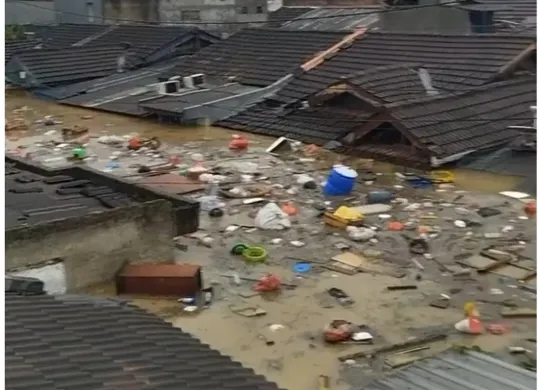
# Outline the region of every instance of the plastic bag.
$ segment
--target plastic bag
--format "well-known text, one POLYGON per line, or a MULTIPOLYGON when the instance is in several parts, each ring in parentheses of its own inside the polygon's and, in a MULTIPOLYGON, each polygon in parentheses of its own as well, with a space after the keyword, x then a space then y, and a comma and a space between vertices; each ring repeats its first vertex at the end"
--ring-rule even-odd
POLYGON ((349 238, 355 241, 367 241, 375 237, 376 233, 371 229, 366 228, 362 227, 348 226, 346 230, 349 236, 349 238))
POLYGON ((261 229, 268 230, 279 230, 286 229, 291 227, 291 222, 287 214, 281 210, 279 206, 274 203, 269 203, 261 208, 258 212, 255 218, 255 226, 261 229))

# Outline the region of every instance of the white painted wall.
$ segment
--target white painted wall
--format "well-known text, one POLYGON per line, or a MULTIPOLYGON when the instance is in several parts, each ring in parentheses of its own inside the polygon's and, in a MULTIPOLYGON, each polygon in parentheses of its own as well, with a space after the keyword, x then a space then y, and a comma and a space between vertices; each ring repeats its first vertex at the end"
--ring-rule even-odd
POLYGON ((67 285, 65 268, 63 262, 59 262, 54 264, 46 265, 42 267, 29 269, 12 273, 10 274, 14 276, 30 277, 39 279, 44 282, 44 289, 49 294, 65 294, 67 290, 67 285))

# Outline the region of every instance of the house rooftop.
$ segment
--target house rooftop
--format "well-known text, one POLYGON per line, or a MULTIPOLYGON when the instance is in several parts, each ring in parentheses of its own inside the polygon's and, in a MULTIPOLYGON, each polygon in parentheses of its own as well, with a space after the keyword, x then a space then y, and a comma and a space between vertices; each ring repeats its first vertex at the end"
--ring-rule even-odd
POLYGON ((140 309, 118 299, 77 295, 37 295, 29 296, 6 293, 5 302, 6 339, 5 370, 6 389, 41 390, 79 389, 98 390, 139 389, 172 390, 184 389, 197 390, 231 389, 238 390, 278 390, 278 386, 209 347, 185 332, 140 309))
POLYGON ((97 185, 90 180, 65 175, 43 176, 27 170, 20 164, 14 164, 7 161, 5 175, 5 213, 6 229, 10 229, 20 227, 44 223, 60 219, 81 217, 96 212, 101 212, 120 207, 127 207, 139 203, 129 196, 115 191, 108 187, 97 185))
POLYGON ((294 19, 312 10, 316 9, 316 7, 290 7, 284 6, 275 11, 268 13, 268 22, 266 23, 266 27, 271 28, 279 28, 285 23, 294 19))
POLYGON ((532 54, 535 37, 527 35, 500 35, 496 34, 460 35, 446 35, 380 32, 369 32, 356 39, 351 45, 340 50, 309 71, 297 75, 281 90, 277 93, 275 99, 285 104, 296 102, 351 74, 376 67, 409 63, 419 63, 429 71, 435 86, 451 91, 464 90, 484 84, 497 76, 524 53, 532 54))
POLYGON ((313 57, 318 53, 330 47, 341 40, 346 34, 338 32, 292 31, 278 29, 248 28, 240 31, 227 39, 203 49, 191 56, 187 57, 174 69, 163 76, 163 78, 201 73, 224 78, 232 78, 236 81, 243 84, 265 87, 290 74, 297 70, 300 65, 313 57))

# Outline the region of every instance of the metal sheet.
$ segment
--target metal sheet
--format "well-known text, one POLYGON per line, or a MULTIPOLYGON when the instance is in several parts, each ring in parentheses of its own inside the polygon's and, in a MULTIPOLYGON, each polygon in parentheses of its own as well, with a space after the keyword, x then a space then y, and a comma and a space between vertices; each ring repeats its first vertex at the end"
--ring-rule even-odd
POLYGON ((453 352, 447 352, 436 358, 424 360, 394 374, 373 382, 364 390, 400 390, 405 389, 424 390, 534 390, 536 386, 536 373, 518 367, 481 353, 471 352, 460 354, 453 352))

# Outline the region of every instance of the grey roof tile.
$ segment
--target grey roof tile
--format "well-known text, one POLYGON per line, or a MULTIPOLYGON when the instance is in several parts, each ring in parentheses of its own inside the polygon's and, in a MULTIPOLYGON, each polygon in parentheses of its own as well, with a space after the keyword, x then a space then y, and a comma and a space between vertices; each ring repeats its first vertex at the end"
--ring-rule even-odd
POLYGON ((207 390, 222 389, 245 390, 278 390, 277 386, 210 348, 182 331, 138 308, 119 302, 114 303, 109 300, 82 296, 76 300, 62 299, 62 296, 23 296, 6 294, 6 326, 15 322, 19 330, 30 338, 38 337, 46 345, 33 353, 25 350, 15 352, 20 341, 8 335, 6 339, 6 389, 45 390, 83 389, 94 390, 117 390, 125 387, 131 390, 163 390, 170 389, 207 390), (104 345, 93 338, 88 338, 82 326, 81 317, 88 328, 94 330, 97 323, 102 330, 104 339, 110 338, 104 345), (45 330, 35 327, 36 315, 42 321, 55 326, 56 330, 69 345, 64 344, 45 330), (116 325, 125 320, 125 323, 135 323, 139 326, 128 328, 116 325), (68 309, 59 322, 57 316, 68 309), (69 315, 74 321, 68 321, 69 315), (108 311, 104 316, 102 310, 108 311))
POLYGON ((276 95, 276 99, 284 103, 292 103, 320 90, 329 84, 354 73, 376 67, 409 63, 418 63, 424 66, 432 76, 434 85, 449 90, 463 90, 481 85, 488 81, 499 72, 501 68, 512 60, 535 41, 535 37, 518 35, 445 35, 375 32, 368 32, 365 36, 357 38, 351 46, 340 51, 310 71, 297 75, 276 95))
POLYGON ((535 17, 537 9, 535 0, 512 0, 508 1, 504 0, 477 0, 478 3, 493 6, 498 6, 500 9, 494 13, 495 19, 502 20, 506 20, 516 22, 520 22, 529 17, 535 17))
POLYGON ((317 8, 314 7, 282 7, 277 10, 269 13, 268 16, 268 21, 266 24, 267 27, 272 28, 276 28, 280 27, 287 22, 297 18, 302 15, 317 8))
POLYGON ((287 75, 292 73, 304 62, 313 57, 319 52, 330 47, 341 39, 346 34, 335 32, 299 31, 289 31, 278 29, 255 29, 247 28, 233 35, 227 39, 203 49, 191 56, 183 58, 183 60, 177 67, 163 75, 163 79, 178 75, 183 76, 198 73, 203 73, 211 76, 228 77, 233 77, 240 83, 258 86, 267 86, 287 75))
POLYGON ((293 20, 286 22, 281 25, 282 29, 290 30, 313 31, 344 31, 351 32, 360 27, 364 27, 373 28, 378 23, 379 19, 378 14, 375 12, 381 8, 377 6, 373 6, 365 7, 346 7, 338 8, 334 7, 326 8, 317 8, 298 16, 293 20))

